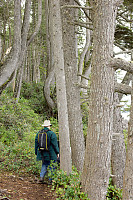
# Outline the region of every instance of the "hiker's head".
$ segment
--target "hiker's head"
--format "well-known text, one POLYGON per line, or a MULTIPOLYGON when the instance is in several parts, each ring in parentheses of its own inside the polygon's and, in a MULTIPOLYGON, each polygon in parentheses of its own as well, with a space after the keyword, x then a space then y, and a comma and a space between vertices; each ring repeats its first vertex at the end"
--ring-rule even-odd
POLYGON ((50 126, 52 126, 50 122, 50 120, 45 120, 43 124, 42 125, 42 126, 50 128, 50 126))

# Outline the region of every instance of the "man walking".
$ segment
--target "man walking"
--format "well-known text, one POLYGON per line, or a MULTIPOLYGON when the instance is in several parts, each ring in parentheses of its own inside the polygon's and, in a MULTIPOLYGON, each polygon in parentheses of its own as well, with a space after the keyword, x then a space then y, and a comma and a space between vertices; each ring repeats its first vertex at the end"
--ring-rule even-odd
MULTIPOLYGON (((49 141, 48 148, 48 152, 47 150, 41 151, 39 151, 39 144, 38 137, 39 131, 36 135, 35 140, 35 153, 37 156, 37 160, 42 160, 42 166, 40 174, 40 182, 43 182, 44 180, 45 174, 46 176, 48 166, 50 165, 50 161, 56 162, 59 157, 59 149, 58 145, 57 138, 56 134, 50 130, 50 126, 51 126, 50 120, 45 120, 42 126, 45 127, 40 131, 43 132, 43 131, 47 133, 48 141, 49 141)), ((52 183, 52 179, 49 179, 49 183, 52 183)))

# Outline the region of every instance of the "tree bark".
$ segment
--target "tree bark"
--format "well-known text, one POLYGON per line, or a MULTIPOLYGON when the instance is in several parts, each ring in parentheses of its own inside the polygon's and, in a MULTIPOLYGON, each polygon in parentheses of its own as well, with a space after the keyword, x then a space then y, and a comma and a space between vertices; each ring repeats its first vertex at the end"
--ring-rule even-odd
POLYGON ((83 191, 87 193, 89 198, 92 200, 104 200, 105 198, 108 185, 109 181, 110 171, 111 149, 112 142, 113 120, 113 103, 114 81, 114 70, 110 66, 108 61, 113 54, 113 46, 115 25, 116 13, 117 8, 114 5, 114 0, 107 1, 103 0, 96 1, 90 0, 90 4, 93 9, 92 13, 93 25, 94 30, 93 33, 93 47, 92 64, 91 77, 90 100, 89 109, 88 128, 88 132, 86 144, 85 159, 81 182, 82 184, 83 191))
MULTIPOLYGON (((62 17, 63 37, 64 57, 65 76, 66 80, 67 98, 68 113, 69 125, 70 139, 71 143, 72 157, 72 162, 76 167, 79 171, 82 171, 83 167, 84 156, 85 148, 83 130, 82 118, 81 114, 80 101, 80 91, 77 84, 78 82, 77 73, 78 75, 78 69, 76 55, 76 43, 75 32, 75 28, 71 23, 74 19, 75 15, 75 11, 71 8, 66 8, 68 9, 63 8, 65 9, 62 9, 62 17)), ((66 2, 65 0, 61 0, 61 4, 64 5, 74 5, 74 0, 69 0, 66 2)))
POLYGON ((112 177, 113 185, 116 185, 116 187, 122 189, 123 185, 123 179, 125 164, 126 156, 126 152, 124 139, 122 123, 122 119, 120 107, 116 106, 119 104, 118 94, 116 92, 114 95, 114 105, 113 122, 113 131, 114 133, 118 133, 118 136, 117 134, 113 135, 112 146, 111 163, 111 172, 113 176, 112 177))
POLYGON ((60 151, 60 168, 67 172, 67 174, 71 173, 72 168, 71 163, 70 141, 69 134, 68 114, 67 110, 67 106, 66 87, 65 77, 64 64, 63 44, 62 33, 61 15, 60 12, 60 0, 55 0, 51 1, 52 8, 53 22, 52 26, 53 28, 53 42, 54 62, 56 78, 57 101, 58 112, 59 128, 60 151))

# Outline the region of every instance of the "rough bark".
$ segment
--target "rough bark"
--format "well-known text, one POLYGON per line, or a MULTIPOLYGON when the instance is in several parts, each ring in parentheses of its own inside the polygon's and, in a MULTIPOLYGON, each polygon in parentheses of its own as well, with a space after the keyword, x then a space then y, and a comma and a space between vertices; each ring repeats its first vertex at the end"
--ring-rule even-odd
POLYGON ((96 1, 90 0, 91 7, 93 7, 92 15, 94 32, 93 30, 93 51, 92 60, 91 81, 90 98, 89 109, 88 128, 88 132, 86 144, 85 159, 83 171, 82 176, 82 188, 88 195, 91 200, 104 200, 106 193, 109 181, 110 171, 111 149, 112 142, 113 120, 113 103, 114 81, 114 70, 110 66, 108 62, 113 53, 113 47, 114 35, 116 12, 116 7, 114 7, 114 0, 107 1, 105 0, 100 0, 96 1))
POLYGON ((122 119, 120 107, 116 106, 119 104, 118 94, 116 92, 114 95, 114 105, 113 122, 113 132, 115 133, 119 133, 113 135, 112 146, 111 163, 111 172, 113 176, 112 177, 113 185, 116 185, 116 187, 122 189, 123 185, 123 179, 125 164, 126 156, 126 152, 124 138, 122 122, 123 122, 122 119))
POLYGON ((52 26, 53 28, 53 41, 54 47, 53 45, 54 55, 54 60, 56 79, 57 101, 58 112, 59 128, 60 151, 60 167, 65 171, 66 171, 68 175, 70 173, 72 169, 71 162, 70 141, 69 136, 69 130, 68 117, 67 106, 66 87, 65 77, 64 64, 63 46, 62 33, 61 15, 60 12, 60 0, 55 0, 51 1, 52 8, 53 22, 52 26))
MULTIPOLYGON (((84 156, 85 148, 83 132, 82 118, 81 114, 80 101, 80 91, 77 85, 78 81, 77 75, 78 71, 77 61, 76 56, 76 43, 75 32, 75 28, 70 22, 74 20, 75 15, 75 11, 71 8, 66 8, 68 9, 63 8, 65 9, 62 9, 62 17, 63 37, 64 56, 65 74, 66 80, 67 98, 68 106, 68 110, 69 128, 71 145, 72 155, 72 161, 73 165, 75 165, 78 170, 82 171, 83 167, 84 156)), ((66 2, 65 0, 61 0, 61 4, 64 5, 72 5, 74 4, 74 0, 69 0, 66 2)))

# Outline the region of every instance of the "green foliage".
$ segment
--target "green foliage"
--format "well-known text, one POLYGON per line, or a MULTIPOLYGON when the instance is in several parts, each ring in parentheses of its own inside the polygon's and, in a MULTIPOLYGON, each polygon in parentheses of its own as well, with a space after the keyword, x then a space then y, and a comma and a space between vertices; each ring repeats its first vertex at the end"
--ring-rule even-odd
POLYGON ((36 114, 34 112, 29 106, 27 100, 26 100, 22 98, 19 103, 16 104, 14 99, 12 95, 4 91, 0 99, 0 153, 0 169, 11 171, 13 171, 21 173, 21 170, 26 172, 31 171, 36 174, 39 170, 39 164, 36 163, 34 151, 34 144, 35 134, 40 128, 42 121, 41 117, 40 117, 36 114))
POLYGON ((5 91, 4 91, 0 99, 0 138, 1 142, 6 143, 4 144, 11 145, 9 144, 14 142, 15 143, 18 139, 22 140, 23 138, 26 133, 31 133, 35 132, 39 129, 41 121, 41 118, 36 114, 34 112, 28 105, 28 103, 25 99, 21 99, 20 102, 21 103, 16 104, 15 101, 15 99, 5 91))
POLYGON ((34 134, 31 141, 28 140, 27 142, 27 138, 23 141, 19 141, 9 146, 5 145, 4 144, 0 142, 1 149, 0 160, 2 161, 0 164, 1 171, 2 170, 11 171, 15 173, 22 174, 29 172, 32 174, 38 174, 40 170, 40 163, 36 162, 35 158, 34 149, 34 134))
POLYGON ((30 106, 34 111, 35 112, 39 114, 43 114, 48 110, 47 105, 47 104, 44 97, 43 92, 44 83, 42 82, 38 83, 32 82, 34 83, 24 82, 23 83, 21 93, 21 97, 23 97, 28 100, 30 106))
POLYGON ((48 176, 51 177, 51 175, 53 180, 52 183, 52 190, 56 190, 56 193, 58 197, 57 200, 63 199, 74 200, 80 200, 78 199, 86 200, 90 200, 87 198, 87 194, 86 194, 81 191, 80 178, 81 173, 80 175, 75 167, 72 168, 72 173, 70 175, 66 175, 68 174, 62 170, 60 170, 56 163, 52 163, 51 166, 55 166, 56 168, 57 169, 52 171, 48 170, 48 176))
POLYGON ((115 188, 117 187, 112 185, 112 181, 110 178, 109 186, 107 191, 106 200, 122 200, 122 190, 118 188, 115 188))

